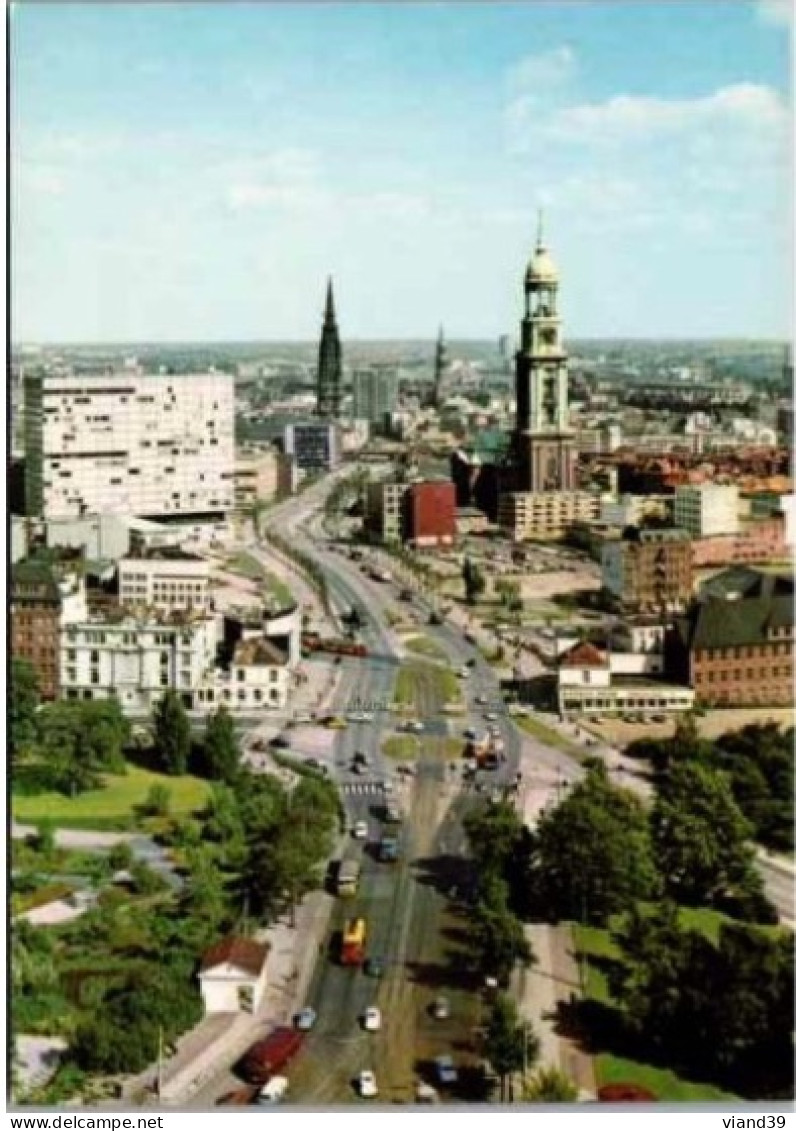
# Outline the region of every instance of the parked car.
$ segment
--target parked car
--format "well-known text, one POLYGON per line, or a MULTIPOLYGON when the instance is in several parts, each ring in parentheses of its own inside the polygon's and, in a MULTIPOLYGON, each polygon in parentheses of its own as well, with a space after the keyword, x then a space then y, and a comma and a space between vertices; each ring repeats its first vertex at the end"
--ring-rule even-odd
POLYGON ((440 1083, 444 1085, 452 1085, 458 1082, 458 1071, 454 1064, 451 1056, 445 1054, 435 1058, 434 1064, 437 1077, 440 1083))
POLYGON ((382 1017, 380 1009, 374 1006, 366 1008, 362 1018, 362 1023, 363 1027, 366 1031, 373 1032, 380 1030, 382 1023, 382 1017))
POLYGON ((255 1043, 244 1056, 241 1063, 241 1071, 246 1081, 257 1084, 264 1084, 282 1069, 299 1050, 303 1042, 304 1034, 298 1030, 285 1027, 278 1027, 265 1038, 255 1043))
POLYGON ((317 1013, 312 1007, 305 1007, 295 1016, 295 1024, 296 1028, 302 1031, 308 1031, 313 1028, 317 1020, 317 1013))
POLYGON ((364 1098, 374 1098, 378 1096, 378 1088, 375 1074, 370 1070, 362 1070, 357 1077, 357 1087, 360 1095, 364 1098))
POLYGON ((447 1020, 450 1016, 450 1004, 447 998, 440 996, 432 1003, 431 1010, 432 1016, 437 1020, 447 1020))
POLYGON ((368 826, 366 821, 360 820, 355 823, 352 830, 352 834, 355 839, 367 839, 368 835, 368 826))
POLYGON ((260 1091, 257 1097, 257 1104, 275 1104, 280 1102, 286 1094, 289 1082, 287 1077, 280 1075, 275 1075, 269 1080, 260 1091))

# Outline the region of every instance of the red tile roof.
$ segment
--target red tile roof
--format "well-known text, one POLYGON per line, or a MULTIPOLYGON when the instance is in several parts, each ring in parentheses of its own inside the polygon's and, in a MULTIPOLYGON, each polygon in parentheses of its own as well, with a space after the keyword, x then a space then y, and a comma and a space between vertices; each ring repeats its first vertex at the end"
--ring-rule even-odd
POLYGON ((603 668, 609 665, 608 658, 593 645, 587 642, 580 642, 563 654, 559 660, 559 666, 593 668, 603 668))
POLYGON ((202 958, 200 969, 203 972, 226 963, 254 976, 259 975, 270 951, 270 945, 266 943, 259 943, 254 940, 240 937, 231 937, 221 941, 206 951, 202 958))

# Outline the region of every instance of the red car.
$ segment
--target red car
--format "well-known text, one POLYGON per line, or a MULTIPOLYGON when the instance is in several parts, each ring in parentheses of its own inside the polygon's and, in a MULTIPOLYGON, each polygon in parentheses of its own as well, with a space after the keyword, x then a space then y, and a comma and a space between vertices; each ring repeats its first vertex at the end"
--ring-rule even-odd
POLYGON ((262 1040, 258 1041, 250 1048, 241 1061, 241 1073, 248 1082, 260 1085, 265 1084, 271 1077, 279 1072, 298 1052, 304 1040, 304 1034, 296 1029, 285 1027, 279 1027, 262 1040))

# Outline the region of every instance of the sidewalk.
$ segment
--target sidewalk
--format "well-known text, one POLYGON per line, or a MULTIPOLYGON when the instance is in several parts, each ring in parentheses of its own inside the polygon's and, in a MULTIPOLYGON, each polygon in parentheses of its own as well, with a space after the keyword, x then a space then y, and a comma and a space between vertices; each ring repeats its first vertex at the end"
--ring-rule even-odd
POLYGON ((557 1032, 559 1003, 567 1004, 580 993, 580 983, 571 930, 567 925, 529 924, 524 927, 526 937, 538 961, 533 967, 515 971, 512 988, 520 1017, 531 1024, 540 1044, 538 1067, 557 1067, 576 1085, 582 1099, 593 1099, 596 1095, 596 1083, 592 1059, 570 1038, 557 1032))

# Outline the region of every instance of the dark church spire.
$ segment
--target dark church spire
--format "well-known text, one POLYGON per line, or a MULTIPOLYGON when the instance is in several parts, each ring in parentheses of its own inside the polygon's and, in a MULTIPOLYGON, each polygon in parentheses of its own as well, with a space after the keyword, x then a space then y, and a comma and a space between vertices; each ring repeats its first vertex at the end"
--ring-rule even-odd
POLYGON ((332 281, 331 275, 328 280, 324 318, 319 350, 317 382, 317 412, 319 416, 336 420, 340 414, 341 392, 342 354, 335 312, 332 281))

